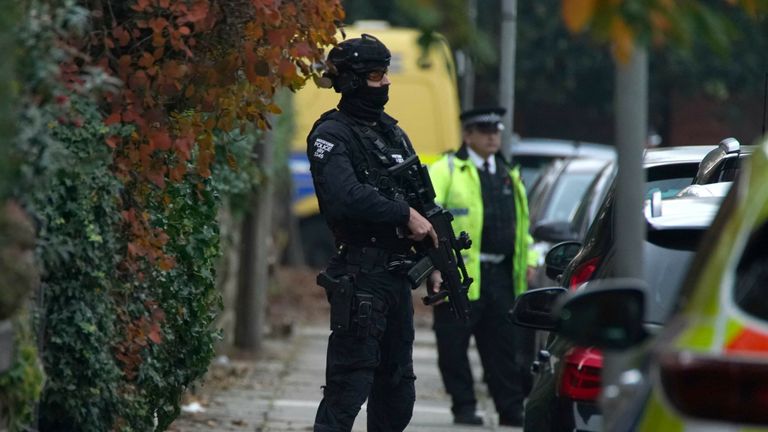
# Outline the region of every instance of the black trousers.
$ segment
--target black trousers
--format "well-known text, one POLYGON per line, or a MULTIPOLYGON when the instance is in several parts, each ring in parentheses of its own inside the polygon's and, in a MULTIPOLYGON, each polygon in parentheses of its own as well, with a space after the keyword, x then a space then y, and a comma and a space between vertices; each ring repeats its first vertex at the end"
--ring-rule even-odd
MULTIPOLYGON (((383 311, 377 311, 373 316, 373 324, 378 330, 372 334, 361 336, 356 333, 354 326, 348 331, 333 331, 329 338, 326 369, 326 383, 315 420, 314 432, 332 432, 351 431, 355 419, 363 403, 368 399, 367 416, 368 431, 403 431, 411 420, 415 399, 415 376, 413 370, 412 353, 414 337, 413 310, 410 285, 403 277, 382 271, 356 273, 355 285, 358 292, 371 294, 384 305, 383 311)), ((333 272, 334 262, 327 271, 333 272)), ((344 271, 335 269, 336 275, 344 271)), ((335 263, 340 267, 344 263, 335 263)))
POLYGON ((452 399, 453 414, 474 413, 476 408, 474 384, 468 357, 469 338, 474 335, 483 368, 483 377, 502 421, 520 419, 524 394, 523 388, 525 376, 522 365, 516 358, 516 337, 518 329, 507 315, 514 299, 511 264, 507 261, 497 264, 481 263, 481 278, 482 282, 480 299, 472 302, 471 317, 469 323, 460 322, 454 318, 447 304, 437 305, 434 310, 434 327, 438 350, 438 363, 445 387, 452 399))

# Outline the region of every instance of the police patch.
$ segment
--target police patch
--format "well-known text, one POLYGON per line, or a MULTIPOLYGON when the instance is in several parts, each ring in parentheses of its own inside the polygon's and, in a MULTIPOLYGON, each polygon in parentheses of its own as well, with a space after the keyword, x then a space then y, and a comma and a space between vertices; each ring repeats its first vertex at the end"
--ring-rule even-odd
POLYGON ((314 143, 314 152, 313 157, 317 159, 324 159, 326 153, 329 153, 335 146, 335 144, 324 140, 319 138, 318 137, 314 143))

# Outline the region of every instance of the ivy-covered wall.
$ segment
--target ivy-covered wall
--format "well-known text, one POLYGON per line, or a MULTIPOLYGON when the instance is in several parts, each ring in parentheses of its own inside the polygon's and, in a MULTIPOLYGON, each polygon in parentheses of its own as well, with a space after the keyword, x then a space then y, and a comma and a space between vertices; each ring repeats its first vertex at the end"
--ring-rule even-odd
POLYGON ((264 1, 160 0, 90 1, 81 0, 0 0, 0 51, 6 57, 0 67, 0 141, 0 175, 0 269, 21 269, 26 262, 30 299, 9 290, 12 270, 0 273, 0 313, 15 313, 15 364, 0 376, 0 423, 5 415, 13 431, 146 431, 166 429, 179 412, 181 394, 207 370, 220 334, 213 321, 222 307, 214 269, 221 252, 218 212, 224 202, 236 202, 258 188, 259 176, 254 164, 253 144, 259 137, 250 127, 267 128, 267 116, 280 111, 273 99, 277 87, 298 87, 317 72, 312 66, 321 60, 323 47, 331 43, 343 12, 338 0, 264 1), (23 230, 6 227, 6 213, 28 223, 28 236, 14 248, 7 247, 23 230), (27 314, 15 312, 28 303, 27 314))

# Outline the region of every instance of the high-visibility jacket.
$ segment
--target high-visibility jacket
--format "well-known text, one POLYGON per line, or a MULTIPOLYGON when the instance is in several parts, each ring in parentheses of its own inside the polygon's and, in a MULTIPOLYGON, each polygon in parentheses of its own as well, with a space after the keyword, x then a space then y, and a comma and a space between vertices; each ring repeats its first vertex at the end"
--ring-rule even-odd
MULTIPOLYGON (((436 202, 451 212, 454 216, 453 225, 456 234, 466 230, 472 242, 470 249, 461 252, 469 275, 474 281, 469 290, 468 296, 470 300, 479 300, 481 283, 480 258, 484 211, 480 179, 477 168, 467 156, 465 151, 445 155, 429 167, 430 177, 436 193, 436 202)), ((529 248, 533 241, 529 233, 529 217, 526 193, 517 167, 510 168, 505 164, 497 164, 498 169, 509 168, 508 172, 512 182, 515 206, 515 243, 512 267, 514 286, 516 296, 527 290, 526 270, 528 266, 536 266, 538 259, 537 253, 529 248)))

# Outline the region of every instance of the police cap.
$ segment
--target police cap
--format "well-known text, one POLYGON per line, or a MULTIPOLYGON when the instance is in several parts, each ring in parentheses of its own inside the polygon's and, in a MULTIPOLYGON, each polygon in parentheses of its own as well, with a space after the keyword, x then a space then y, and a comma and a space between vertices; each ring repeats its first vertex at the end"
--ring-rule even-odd
POLYGON ((477 108, 465 111, 460 116, 463 128, 473 127, 484 132, 493 132, 503 130, 502 117, 506 113, 506 109, 502 107, 484 107, 482 108, 477 108))

